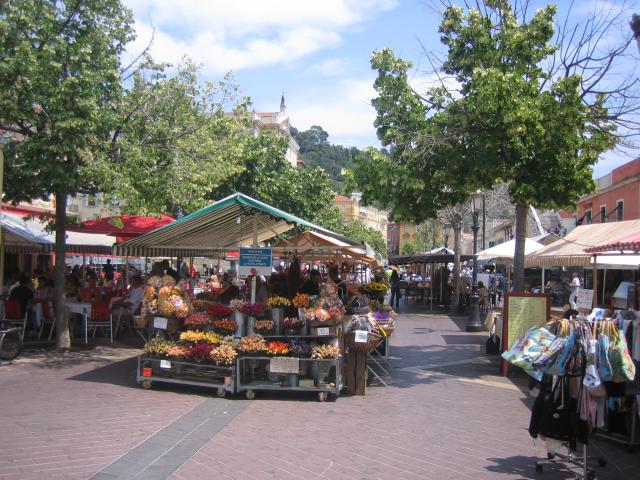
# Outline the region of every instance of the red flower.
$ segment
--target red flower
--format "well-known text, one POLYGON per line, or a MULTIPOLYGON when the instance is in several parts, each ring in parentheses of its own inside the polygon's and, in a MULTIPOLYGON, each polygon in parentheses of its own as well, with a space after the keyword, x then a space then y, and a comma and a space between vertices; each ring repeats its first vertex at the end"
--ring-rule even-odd
POLYGON ((216 317, 225 317, 229 316, 233 311, 228 307, 219 303, 211 304, 207 309, 207 314, 216 317))

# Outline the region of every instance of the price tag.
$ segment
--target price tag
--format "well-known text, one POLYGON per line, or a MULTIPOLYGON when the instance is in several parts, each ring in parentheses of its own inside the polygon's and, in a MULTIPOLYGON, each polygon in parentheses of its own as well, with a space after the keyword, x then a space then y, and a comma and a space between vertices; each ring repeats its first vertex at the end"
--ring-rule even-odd
POLYGON ((317 328, 317 336, 328 336, 330 335, 330 331, 329 327, 319 327, 321 328, 317 328))
POLYGON ((154 325, 153 323, 154 328, 166 330, 167 328, 168 323, 168 319, 165 317, 154 317, 154 325))
POLYGON ((355 332, 354 339, 355 343, 366 343, 368 340, 368 331, 359 330, 355 330, 355 332))
POLYGON ((299 358, 291 357, 275 357, 270 360, 269 372, 274 373, 280 373, 287 374, 292 373, 299 374, 299 358))
POLYGON ((160 368, 165 369, 170 369, 171 367, 171 362, 167 360, 160 360, 160 368))

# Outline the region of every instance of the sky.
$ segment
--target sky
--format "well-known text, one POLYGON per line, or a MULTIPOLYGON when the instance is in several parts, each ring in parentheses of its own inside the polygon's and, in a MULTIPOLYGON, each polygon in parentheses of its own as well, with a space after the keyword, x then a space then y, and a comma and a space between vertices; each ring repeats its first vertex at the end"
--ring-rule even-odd
MULTIPOLYGON (((415 63, 411 81, 416 88, 427 85, 429 66, 423 53, 424 49, 441 51, 437 30, 440 18, 429 0, 123 0, 133 11, 136 24, 137 40, 130 45, 126 55, 131 59, 144 49, 153 37, 151 53, 155 60, 177 64, 185 54, 201 65, 203 77, 210 80, 220 80, 226 72, 232 71, 244 95, 250 97, 256 111, 278 111, 283 92, 292 125, 302 131, 319 124, 328 132, 330 143, 361 147, 369 146, 380 147, 373 124, 376 114, 370 102, 375 96, 373 85, 376 73, 369 68, 372 51, 390 47, 397 56, 415 63)), ((580 20, 589 12, 620 8, 626 0, 573 0, 572 19, 580 20)), ((614 151, 606 154, 594 169, 594 176, 599 177, 638 155, 637 151, 614 151)), ((561 19, 568 8, 571 0, 559 0, 558 5, 561 19)), ((633 11, 634 4, 629 2, 628 7, 633 11)), ((544 5, 534 0, 534 6, 544 5)))

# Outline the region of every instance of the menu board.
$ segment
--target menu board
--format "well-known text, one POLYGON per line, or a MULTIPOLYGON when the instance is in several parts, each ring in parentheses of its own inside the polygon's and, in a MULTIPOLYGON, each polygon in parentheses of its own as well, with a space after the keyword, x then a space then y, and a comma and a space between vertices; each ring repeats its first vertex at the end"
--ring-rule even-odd
MULTIPOLYGON (((505 298, 505 303, 503 319, 502 338, 502 351, 506 350, 517 340, 522 337, 530 328, 543 325, 550 320, 550 299, 548 294, 508 293, 505 298)), ((508 365, 503 359, 503 372, 506 376, 508 365)))

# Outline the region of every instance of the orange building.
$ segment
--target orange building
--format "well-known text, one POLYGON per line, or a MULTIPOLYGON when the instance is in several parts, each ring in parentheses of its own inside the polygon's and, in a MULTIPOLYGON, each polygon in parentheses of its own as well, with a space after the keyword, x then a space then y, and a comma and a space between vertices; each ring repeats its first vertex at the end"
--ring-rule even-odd
POLYGON ((615 169, 607 175, 596 179, 597 185, 596 192, 581 198, 578 204, 577 219, 578 223, 585 224, 640 219, 640 157, 615 169))

